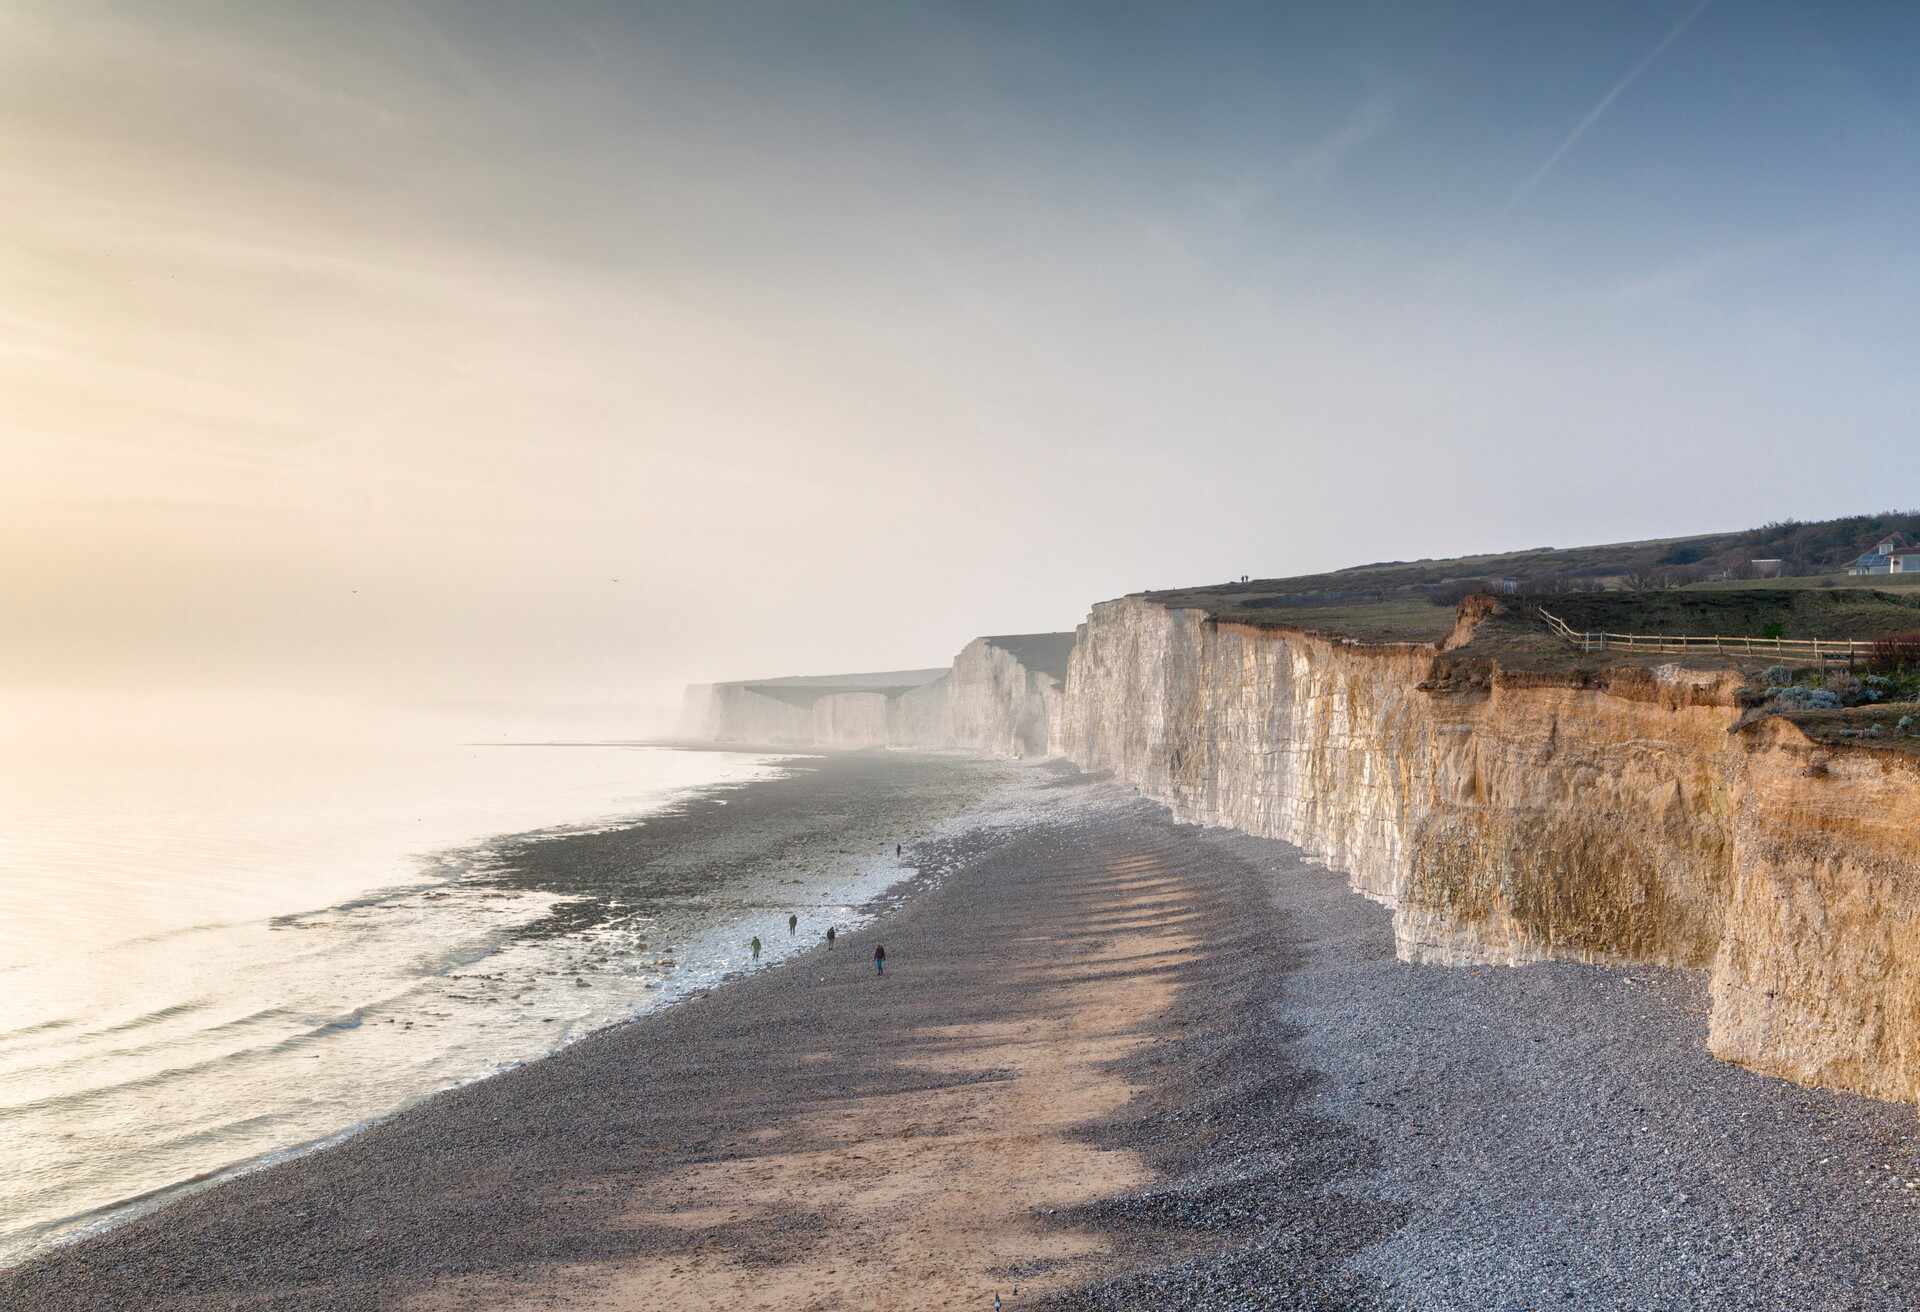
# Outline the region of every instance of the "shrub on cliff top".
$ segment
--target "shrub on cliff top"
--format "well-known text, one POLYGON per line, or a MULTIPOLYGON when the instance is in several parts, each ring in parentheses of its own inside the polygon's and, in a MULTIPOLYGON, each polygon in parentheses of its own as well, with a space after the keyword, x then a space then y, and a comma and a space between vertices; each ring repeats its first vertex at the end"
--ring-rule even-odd
POLYGON ((1771 687, 1767 689, 1770 704, 1778 711, 1838 709, 1842 700, 1831 690, 1794 685, 1771 687))

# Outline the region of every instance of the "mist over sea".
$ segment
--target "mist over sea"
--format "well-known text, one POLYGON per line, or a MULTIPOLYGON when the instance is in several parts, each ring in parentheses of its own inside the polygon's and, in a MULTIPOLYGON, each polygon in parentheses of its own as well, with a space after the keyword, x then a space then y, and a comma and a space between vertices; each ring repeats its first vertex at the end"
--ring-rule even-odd
POLYGON ((500 859, 489 837, 611 825, 668 808, 692 790, 739 785, 782 772, 780 757, 622 745, 478 745, 354 734, 276 737, 272 729, 175 741, 149 727, 124 739, 14 723, 0 780, 0 1146, 0 1264, 201 1179, 338 1135, 423 1095, 529 1059, 734 967, 740 945, 680 937, 681 960, 665 969, 645 950, 648 916, 570 934, 526 933, 556 899, 486 878, 500 859))

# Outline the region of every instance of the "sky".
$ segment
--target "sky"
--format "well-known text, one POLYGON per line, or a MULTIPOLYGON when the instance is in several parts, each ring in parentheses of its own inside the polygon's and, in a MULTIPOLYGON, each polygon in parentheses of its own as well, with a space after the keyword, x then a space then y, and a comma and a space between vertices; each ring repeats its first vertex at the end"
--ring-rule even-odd
POLYGON ((9 0, 0 25, 0 699, 240 698, 266 715, 291 702, 443 710, 483 733, 551 714, 586 732, 634 730, 690 680, 942 665, 973 635, 1072 628, 1093 602, 1136 590, 1392 559, 1642 538, 1876 510, 1915 502, 1920 192, 1920 11, 1915 6, 1674 0, 1276 4, 648 4, 9 0))

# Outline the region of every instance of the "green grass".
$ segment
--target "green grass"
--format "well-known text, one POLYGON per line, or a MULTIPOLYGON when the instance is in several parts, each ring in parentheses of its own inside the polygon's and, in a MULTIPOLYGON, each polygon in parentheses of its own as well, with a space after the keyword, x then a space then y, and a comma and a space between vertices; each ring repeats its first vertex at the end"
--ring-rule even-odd
MULTIPOLYGON (((1497 579, 1519 579, 1521 593, 1536 592, 1575 627, 1624 632, 1761 637, 1776 623, 1788 638, 1866 637, 1920 627, 1920 614, 1904 609, 1920 595, 1920 576, 1854 576, 1812 573, 1850 560, 1889 530, 1920 540, 1920 513, 1891 513, 1806 524, 1787 522, 1752 530, 1610 544, 1367 564, 1322 574, 1219 583, 1136 594, 1167 606, 1197 608, 1218 619, 1272 627, 1307 629, 1368 641, 1436 641, 1452 630, 1457 597, 1497 579), (1708 583, 1634 591, 1618 590, 1621 584, 1722 570, 1756 559, 1786 559, 1801 577, 1708 583), (1605 592, 1563 592, 1569 586, 1616 588, 1605 592), (1596 616, 1586 623, 1568 611, 1596 616)), ((1509 609, 1532 617, 1531 604, 1509 609)))
MULTIPOLYGON (((1543 606, 1577 630, 1631 634, 1766 638, 1775 630, 1786 639, 1869 639, 1892 633, 1920 631, 1920 590, 1910 586, 1898 592, 1867 588, 1801 588, 1768 586, 1739 589, 1675 590, 1500 597, 1501 613, 1482 627, 1461 656, 1495 660, 1512 669, 1599 668, 1623 663, 1658 664, 1680 659, 1671 653, 1633 652, 1619 648, 1585 653, 1552 635, 1537 611, 1543 606)), ((1455 626, 1455 609, 1434 605, 1420 596, 1403 595, 1339 605, 1216 606, 1209 613, 1220 621, 1317 632, 1364 642, 1440 642, 1455 626)), ((1688 655, 1685 664, 1704 666, 1728 664, 1737 654, 1705 651, 1688 655)), ((1773 662, 1778 657, 1756 652, 1742 667, 1773 662)))
POLYGON ((1219 620, 1311 630, 1371 642, 1409 641, 1436 642, 1446 637, 1455 625, 1456 609, 1434 605, 1423 598, 1397 597, 1377 602, 1330 606, 1239 610, 1229 607, 1210 612, 1219 620))
POLYGON ((1920 588, 1920 574, 1850 576, 1829 574, 1759 580, 1723 580, 1696 582, 1685 586, 1682 591, 1775 590, 1790 590, 1856 588, 1891 591, 1920 588))
POLYGON ((1868 588, 1787 588, 1751 587, 1735 589, 1673 590, 1642 593, 1579 594, 1533 599, 1577 630, 1652 635, 1764 637, 1777 625, 1779 636, 1789 639, 1863 639, 1920 629, 1920 593, 1911 588, 1899 593, 1868 588))

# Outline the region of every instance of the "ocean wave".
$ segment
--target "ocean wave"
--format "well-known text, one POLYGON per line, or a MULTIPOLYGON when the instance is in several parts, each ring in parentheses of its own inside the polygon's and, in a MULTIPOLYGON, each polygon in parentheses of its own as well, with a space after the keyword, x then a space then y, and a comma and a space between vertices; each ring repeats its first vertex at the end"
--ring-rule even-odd
POLYGON ((60 1030, 73 1028, 83 1023, 79 1017, 64 1017, 40 1022, 8 1031, 0 1031, 0 1046, 13 1041, 60 1030))
MULTIPOLYGON (((287 1018, 293 1014, 281 1007, 264 1007, 249 1013, 196 1029, 185 1035, 172 1035, 133 1045, 77 1051, 70 1056, 35 1067, 36 1073, 43 1077, 71 1071, 92 1064, 143 1056, 204 1039, 287 1018)), ((154 1020, 173 1014, 188 1014, 201 1008, 177 1006, 153 1014, 136 1022, 91 1033, 83 1037, 91 1038, 135 1028, 143 1028, 154 1020)))
POLYGON ((200 997, 175 1003, 137 1016, 122 1022, 89 1032, 88 1037, 96 1038, 136 1031, 178 1017, 195 1013, 212 1005, 214 1000, 208 997, 200 997))
POLYGON ((356 1008, 350 1012, 312 1024, 306 1029, 268 1042, 235 1049, 147 1073, 134 1078, 0 1106, 0 1123, 48 1113, 68 1114, 88 1109, 124 1095, 161 1087, 169 1083, 211 1071, 248 1065, 280 1056, 317 1041, 322 1041, 359 1028, 364 1022, 366 1008, 356 1008))

